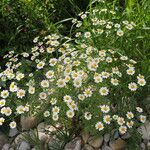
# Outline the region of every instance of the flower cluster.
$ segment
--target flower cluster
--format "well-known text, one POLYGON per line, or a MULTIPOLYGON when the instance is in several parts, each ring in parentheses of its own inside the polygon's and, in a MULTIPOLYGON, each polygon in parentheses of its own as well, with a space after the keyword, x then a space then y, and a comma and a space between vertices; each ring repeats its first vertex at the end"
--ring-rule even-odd
MULTIPOLYGON (((90 30, 82 33, 80 32, 76 33, 74 42, 70 42, 72 39, 55 34, 49 35, 43 38, 37 37, 32 41, 37 45, 31 49, 31 53, 26 53, 16 54, 12 51, 3 57, 9 61, 6 64, 6 69, 0 73, 1 78, 0 83, 1 88, 0 93, 0 125, 3 125, 6 121, 10 119, 10 127, 15 128, 16 126, 15 117, 19 115, 31 114, 35 115, 42 114, 46 121, 55 124, 60 123, 65 126, 81 126, 86 129, 95 131, 95 132, 108 130, 114 128, 119 130, 120 134, 123 134, 135 126, 146 121, 146 116, 144 116, 142 108, 139 107, 135 98, 135 94, 141 90, 141 89, 146 83, 144 76, 136 68, 136 61, 130 58, 114 48, 107 48, 107 46, 97 44, 102 39, 97 36, 102 35, 106 41, 109 41, 109 36, 112 35, 116 38, 123 36, 126 31, 134 29, 135 23, 127 21, 117 22, 113 16, 115 12, 104 9, 95 9, 90 13, 88 12, 79 14, 82 20, 83 18, 83 24, 86 28, 86 22, 89 21, 90 30), (105 16, 108 16, 107 20, 105 16), (115 20, 112 22, 112 18, 115 20)), ((78 27, 82 26, 82 22, 74 19, 73 22, 78 27)))
POLYGON ((129 21, 127 17, 124 14, 120 15, 120 11, 118 7, 116 6, 110 5, 108 2, 104 1, 96 1, 98 4, 88 11, 80 13, 76 19, 75 17, 72 21, 74 27, 75 26, 77 29, 77 33, 76 31, 75 37, 78 37, 80 41, 87 40, 94 40, 94 44, 104 46, 111 46, 115 45, 117 49, 118 48, 118 44, 124 42, 125 45, 126 41, 128 44, 128 42, 127 38, 132 37, 133 34, 136 29, 137 26, 136 25, 133 21, 129 21))

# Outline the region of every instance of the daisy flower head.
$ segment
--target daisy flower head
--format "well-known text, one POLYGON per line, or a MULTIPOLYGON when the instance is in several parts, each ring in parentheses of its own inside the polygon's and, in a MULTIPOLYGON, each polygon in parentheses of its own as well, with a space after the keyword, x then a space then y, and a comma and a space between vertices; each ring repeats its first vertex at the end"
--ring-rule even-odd
POLYGON ((100 95, 105 96, 107 96, 109 93, 109 89, 106 87, 101 87, 99 91, 100 95))
POLYGON ((68 103, 72 101, 72 99, 70 95, 65 95, 63 98, 64 102, 67 102, 68 103))
POLYGON ((22 78, 24 78, 25 75, 22 73, 17 73, 16 78, 19 82, 22 78))
POLYGON ((95 126, 96 130, 99 130, 100 131, 104 129, 104 126, 102 122, 97 122, 95 126))
POLYGON ((54 114, 53 113, 52 118, 54 121, 58 121, 59 117, 58 114, 54 114))
POLYGON ((127 127, 125 126, 121 126, 119 127, 119 131, 121 134, 125 134, 127 131, 127 127))
POLYGON ((110 107, 107 105, 101 105, 100 107, 102 112, 104 113, 108 113, 110 111, 110 107))
POLYGON ((3 117, 0 117, 0 126, 2 126, 5 120, 3 117))
POLYGON ((23 114, 25 111, 25 107, 21 105, 16 108, 17 114, 23 114))
POLYGON ((57 84, 58 87, 61 88, 65 87, 66 85, 65 79, 58 79, 57 84))
POLYGON ((49 81, 47 80, 42 80, 40 84, 42 86, 40 87, 47 88, 49 87, 49 81))
POLYGON ((10 122, 9 126, 11 127, 9 128, 13 128, 11 129, 16 128, 16 123, 17 122, 13 121, 11 122, 10 122))
POLYGON ((109 77, 110 75, 110 73, 105 71, 104 70, 101 74, 102 78, 106 78, 105 79, 109 77))
POLYGON ((58 60, 55 58, 51 58, 49 61, 49 65, 51 66, 55 66, 56 65, 58 60))
POLYGON ((120 29, 117 30, 117 35, 121 37, 122 36, 124 35, 124 32, 120 29))
POLYGON ((54 106, 52 109, 53 115, 56 114, 58 114, 60 112, 60 108, 58 106, 54 106))
POLYGON ((103 81, 103 79, 101 75, 99 73, 98 75, 94 75, 94 79, 95 83, 99 83, 103 81))
POLYGON ((91 120, 92 116, 93 115, 89 112, 85 112, 84 114, 84 118, 87 120, 91 120))
POLYGON ((73 83, 74 87, 78 88, 82 86, 82 79, 81 78, 77 78, 73 80, 73 83))
POLYGON ((106 124, 110 124, 112 119, 110 115, 105 115, 103 118, 103 120, 106 124))
POLYGON ((34 94, 35 92, 35 87, 31 86, 30 85, 28 91, 30 94, 34 94))
POLYGON ((115 78, 111 78, 111 83, 115 86, 117 86, 119 84, 119 80, 115 78))
POLYGON ((7 90, 3 90, 1 93, 1 97, 5 99, 6 98, 9 96, 9 91, 7 90))
POLYGON ((145 123, 146 119, 146 116, 142 115, 140 115, 139 118, 142 123, 145 123))
POLYGON ((6 100, 5 99, 1 99, 0 102, 0 108, 4 106, 5 106, 6 100))
POLYGON ((10 107, 4 107, 1 109, 1 113, 7 116, 10 116, 12 113, 12 111, 10 107))
POLYGON ((143 111, 143 109, 139 107, 136 107, 137 112, 142 113, 143 111))
POLYGON ((50 116, 50 112, 49 111, 45 111, 43 115, 45 116, 43 117, 49 117, 50 116))
POLYGON ((134 75, 135 71, 136 70, 132 67, 131 67, 126 70, 128 71, 126 71, 128 75, 134 75))
POLYGON ((136 91, 138 87, 136 83, 132 82, 128 84, 128 88, 132 91, 136 91))
POLYGON ((75 114, 73 110, 68 110, 66 113, 67 117, 69 118, 73 118, 75 114))
POLYGON ((86 88, 88 89, 84 89, 86 90, 83 92, 85 97, 91 97, 93 93, 91 89, 90 88, 86 88))
POLYGON ((137 83, 141 86, 145 86, 146 82, 144 78, 142 79, 138 79, 138 82, 137 83))
POLYGON ((39 92, 39 98, 45 100, 47 98, 47 94, 45 92, 41 92, 40 94, 39 92))
POLYGON ((122 126, 125 122, 124 118, 122 117, 118 117, 117 122, 118 124, 122 126))
POLYGON ((127 112, 126 116, 127 116, 128 119, 130 119, 134 118, 134 114, 131 112, 127 112))
POLYGON ((132 120, 126 123, 126 124, 128 128, 132 128, 134 124, 134 122, 132 120))
POLYGON ((89 32, 85 32, 84 35, 85 38, 89 38, 91 35, 91 33, 89 32))
POLYGON ((83 94, 79 94, 78 97, 79 100, 83 101, 85 99, 85 95, 83 94))
POLYGON ((47 72, 46 73, 46 78, 49 79, 53 78, 54 76, 54 71, 50 70, 47 72))
POLYGON ((39 62, 37 65, 37 69, 42 69, 44 67, 45 63, 46 62, 39 62))
POLYGON ((51 98, 50 103, 52 104, 50 105, 55 105, 57 103, 57 99, 55 98, 51 98))

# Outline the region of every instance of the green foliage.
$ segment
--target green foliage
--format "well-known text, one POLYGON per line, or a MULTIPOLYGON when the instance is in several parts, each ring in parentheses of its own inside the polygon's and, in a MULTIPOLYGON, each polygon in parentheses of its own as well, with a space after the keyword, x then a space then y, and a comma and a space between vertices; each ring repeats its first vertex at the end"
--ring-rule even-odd
POLYGON ((19 0, 15 1, 3 0, 3 1, 0 5, 0 15, 1 21, 0 19, 1 29, 1 33, 0 31, 1 37, 1 48, 10 47, 14 47, 18 49, 16 50, 22 52, 30 48, 32 43, 32 39, 38 34, 51 30, 52 32, 56 30, 53 24, 50 19, 51 15, 52 12, 48 12, 48 9, 52 11, 53 11, 52 5, 48 4, 46 5, 44 1, 37 1, 19 0))

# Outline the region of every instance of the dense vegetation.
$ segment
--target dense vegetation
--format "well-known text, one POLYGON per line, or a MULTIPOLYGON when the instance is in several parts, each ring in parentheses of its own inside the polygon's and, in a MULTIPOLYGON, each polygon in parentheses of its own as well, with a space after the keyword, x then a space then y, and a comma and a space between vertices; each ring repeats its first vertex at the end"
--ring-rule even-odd
MULTIPOLYGON (((109 0, 106 2, 102 0, 74 0, 2 0, 0 3, 0 51, 1 68, 0 77, 1 96, 0 105, 1 110, 0 117, 0 123, 6 125, 0 129, 8 129, 8 122, 11 128, 16 125, 22 114, 29 115, 34 115, 41 121, 45 117, 44 122, 55 124, 58 120, 72 136, 79 133, 83 130, 89 131, 94 128, 95 135, 105 128, 107 131, 115 128, 123 135, 131 126, 133 120, 136 123, 134 129, 146 121, 145 119, 150 117, 149 111, 150 107, 149 93, 150 81, 150 15, 150 1, 144 0, 109 0), (99 111, 95 107, 99 105, 101 110, 103 119, 98 121, 99 111), (101 101, 94 101, 98 96, 99 92, 101 101), (119 69, 117 73, 114 71, 117 66, 119 69), (127 123, 125 127, 122 122, 122 121, 127 123), (73 124, 79 126, 75 129, 73 124), (49 116, 51 121, 46 121, 49 116), (143 111, 142 108, 146 108, 143 115, 143 111), (97 87, 93 82, 98 83, 97 87), (59 111, 61 111, 61 115, 59 117, 59 111), (91 116, 96 116, 93 120, 91 116), (111 125, 111 120, 115 120, 111 125), (92 119, 91 123, 87 122, 92 119), (61 100, 65 101, 65 105, 61 100), (95 96, 91 97, 92 93, 95 96), (6 102, 7 107, 4 107, 6 102), (108 81, 109 77, 111 81, 108 81)), ((134 130, 129 131, 131 134, 134 130)))

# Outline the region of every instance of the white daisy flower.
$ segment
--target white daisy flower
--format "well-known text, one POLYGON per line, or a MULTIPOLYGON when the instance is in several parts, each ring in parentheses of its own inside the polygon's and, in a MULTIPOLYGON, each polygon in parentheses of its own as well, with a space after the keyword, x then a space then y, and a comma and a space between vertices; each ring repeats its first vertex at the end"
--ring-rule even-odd
POLYGON ((10 116, 12 113, 12 109, 11 111, 10 107, 4 107, 1 109, 1 113, 7 116, 10 116))
POLYGON ((135 70, 132 66, 132 68, 127 69, 127 74, 130 75, 134 75, 135 74, 135 70))
MULTIPOLYGON (((51 47, 47 47, 47 49, 46 49, 49 54, 50 52, 50 54, 54 52, 55 50, 55 48, 51 47)), ((51 44, 52 44, 52 43, 51 42, 51 44)))
POLYGON ((58 87, 62 88, 66 86, 66 84, 65 79, 58 79, 57 84, 58 87))
POLYGON ((85 38, 89 38, 91 35, 91 33, 89 32, 85 32, 84 35, 85 38))
POLYGON ((3 124, 5 120, 3 117, 0 117, 0 126, 3 125, 3 124))
POLYGON ((47 80, 42 80, 40 84, 42 86, 40 87, 47 88, 49 87, 49 81, 47 80))
POLYGON ((123 126, 122 125, 126 122, 125 121, 123 117, 118 117, 117 121, 119 125, 123 126))
POLYGON ((58 106, 54 106, 52 109, 53 115, 58 114, 60 112, 60 108, 58 106))
POLYGON ((30 94, 34 94, 35 92, 35 87, 31 86, 30 85, 28 91, 30 94))
POLYGON ((112 119, 110 116, 111 115, 106 115, 103 117, 103 121, 107 124, 111 124, 110 123, 112 119))
POLYGON ((132 121, 128 122, 126 124, 128 128, 132 128, 134 124, 134 122, 132 121))
POLYGON ((128 84, 128 88, 132 91, 136 91, 137 89, 138 88, 136 83, 132 82, 128 84))
POLYGON ((25 95, 26 91, 22 89, 19 89, 17 92, 17 97, 22 99, 25 95))
POLYGON ((49 117, 50 116, 50 112, 49 111, 45 111, 43 115, 45 116, 43 117, 49 117))
POLYGON ((125 126, 121 126, 119 127, 119 131, 121 134, 125 134, 127 131, 127 127, 125 126))
POLYGON ((134 118, 134 114, 131 112, 127 112, 126 116, 127 116, 128 119, 130 119, 134 118))
POLYGON ((83 92, 85 97, 91 97, 93 93, 91 89, 89 87, 87 90, 86 88, 84 92, 83 92))
POLYGON ((25 75, 22 73, 17 73, 16 78, 19 82, 22 78, 24 78, 25 75))
POLYGON ((145 123, 146 119, 146 116, 142 115, 140 115, 139 118, 142 123, 145 123))
POLYGON ((81 78, 77 78, 73 80, 73 83, 74 87, 78 88, 82 86, 82 79, 81 78))
POLYGON ((12 92, 16 92, 18 89, 17 85, 15 85, 15 82, 12 82, 10 85, 9 90, 12 92))
POLYGON ((57 63, 57 59, 56 58, 52 58, 51 60, 50 58, 49 65, 51 66, 55 66, 57 63))
POLYGON ((104 129, 104 126, 102 122, 97 122, 95 126, 96 129, 100 131, 104 129))
POLYGON ((137 82, 140 86, 144 86, 146 83, 145 79, 138 79, 138 82, 137 82))
POLYGON ((42 69, 44 67, 45 63, 46 62, 39 62, 37 65, 37 69, 42 69))
POLYGON ((18 114, 23 114, 25 111, 25 107, 21 105, 17 107, 16 110, 18 114))
POLYGON ((136 110, 141 113, 143 112, 143 109, 139 107, 136 107, 136 110))
POLYGON ((50 79, 54 77, 54 71, 50 70, 47 72, 46 73, 46 78, 50 79))
POLYGON ((56 98, 52 98, 50 102, 53 106, 54 105, 57 103, 57 99, 56 98))
POLYGON ((109 89, 106 87, 101 87, 99 91, 99 93, 103 96, 105 96, 109 94, 109 89))
POLYGON ((70 110, 69 109, 66 113, 67 117, 69 118, 73 118, 75 114, 74 111, 70 110))
POLYGON ((70 95, 65 95, 63 98, 64 102, 67 102, 68 103, 72 101, 72 99, 70 95))
POLYGON ((1 107, 5 106, 6 100, 5 99, 1 99, 0 102, 0 107, 1 107))
POLYGON ((10 122, 9 126, 11 127, 9 128, 13 128, 11 129, 16 128, 16 123, 17 122, 13 121, 11 122, 10 122))
POLYGON ((57 114, 54 114, 52 117, 52 118, 54 121, 58 121, 59 117, 57 114))
POLYGON ((108 113, 110 111, 110 107, 107 105, 100 105, 101 111, 104 113, 108 113))
POLYGON ((89 112, 85 112, 84 114, 84 118, 87 120, 91 120, 92 116, 93 115, 89 112))
POLYGON ((119 80, 114 78, 111 78, 111 83, 115 86, 117 86, 119 84, 119 80))
POLYGON ((85 95, 83 94, 79 94, 78 97, 78 99, 83 101, 85 99, 85 95))
POLYGON ((44 100, 45 99, 47 98, 47 94, 45 92, 41 92, 40 94, 39 92, 39 98, 44 100))
POLYGON ((1 97, 5 99, 6 98, 10 95, 9 94, 8 90, 3 90, 1 93, 1 97))
POLYGON ((118 30, 117 31, 117 35, 119 36, 123 36, 124 34, 124 32, 120 29, 118 30))

